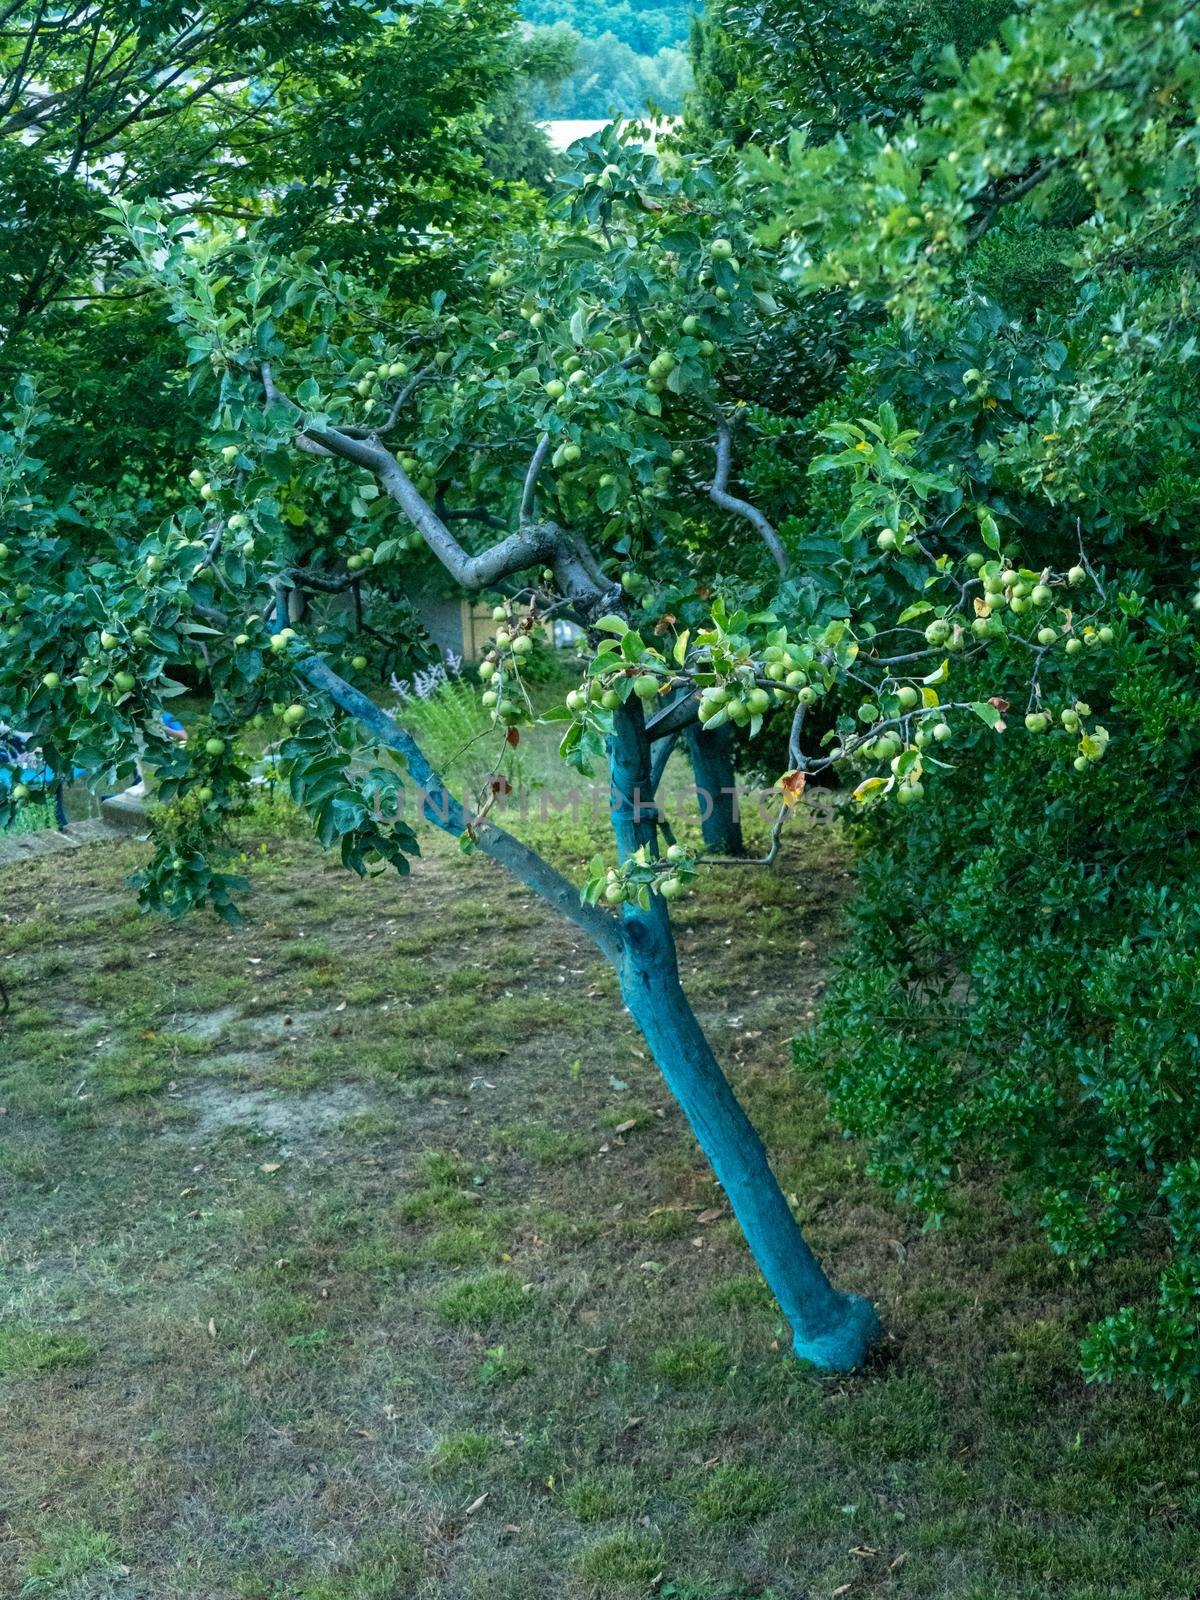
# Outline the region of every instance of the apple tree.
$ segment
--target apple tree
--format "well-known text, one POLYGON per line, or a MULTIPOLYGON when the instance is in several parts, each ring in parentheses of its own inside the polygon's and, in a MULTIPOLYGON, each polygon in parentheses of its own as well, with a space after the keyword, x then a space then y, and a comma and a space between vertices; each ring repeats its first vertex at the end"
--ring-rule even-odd
MULTIPOLYGON (((914 533, 910 554, 925 563, 922 597, 885 615, 823 606, 772 520, 733 477, 742 432, 770 433, 773 421, 736 392, 781 309, 768 251, 754 242, 746 209, 699 166, 659 161, 630 134, 611 131, 581 147, 558 220, 481 261, 470 293, 396 312, 377 287, 311 255, 278 255, 263 238, 222 236, 146 206, 122 214, 147 281, 166 297, 186 343, 193 380, 212 404, 211 444, 186 503, 128 546, 94 554, 43 482, 35 434, 52 423, 27 385, 6 439, 0 611, 11 642, 0 677, 0 715, 34 731, 52 764, 83 766, 97 785, 118 781, 149 760, 163 801, 155 852, 137 880, 143 904, 176 915, 205 905, 234 918, 238 886, 221 861, 221 819, 247 782, 238 733, 268 703, 284 708, 283 774, 321 842, 359 873, 383 862, 406 874, 419 844, 402 810, 405 785, 415 786, 421 816, 493 859, 585 933, 615 969, 623 999, 718 1177, 804 1359, 831 1371, 857 1367, 878 1332, 868 1301, 834 1289, 801 1232, 681 986, 669 904, 704 881, 704 863, 677 841, 657 791, 670 741, 689 730, 758 729, 782 719, 787 753, 771 854, 808 781, 834 767, 852 772, 860 801, 914 806, 936 787, 946 747, 965 725, 1002 736, 1010 694, 1026 695, 1025 729, 1042 735, 1050 720, 1037 689, 1041 662, 1083 636, 1104 640, 1097 588, 1086 568, 1012 567, 987 507, 968 507, 977 546, 960 562, 914 533), (494 728, 496 777, 481 796, 454 796, 409 732, 287 610, 295 575, 280 507, 299 477, 318 498, 352 485, 359 512, 335 541, 348 575, 437 563, 466 596, 491 595, 497 627, 479 687, 494 728), (611 793, 612 849, 575 885, 491 815, 505 756, 535 717, 524 673, 536 617, 556 611, 587 630, 585 676, 544 719, 560 726, 563 760, 584 773, 603 765, 611 793), (184 671, 204 684, 211 711, 185 748, 165 742, 159 720, 184 671), (1016 680, 987 695, 955 691, 1000 636, 1022 645, 1016 680)), ((863 521, 898 522, 888 497, 912 441, 886 408, 825 441, 831 468, 852 478, 863 521)), ((1063 706, 1064 762, 1102 757, 1106 736, 1084 706, 1063 706)), ((919 508, 931 487, 913 473, 908 493, 919 508)))

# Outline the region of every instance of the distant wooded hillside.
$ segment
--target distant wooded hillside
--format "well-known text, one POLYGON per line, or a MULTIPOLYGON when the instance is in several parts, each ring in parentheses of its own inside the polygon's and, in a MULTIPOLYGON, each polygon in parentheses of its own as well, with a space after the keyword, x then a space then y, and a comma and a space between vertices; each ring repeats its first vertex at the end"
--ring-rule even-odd
POLYGON ((618 112, 639 113, 650 103, 666 111, 678 110, 691 81, 686 46, 691 17, 697 8, 686 0, 644 0, 637 5, 620 0, 525 0, 522 13, 538 34, 552 34, 558 41, 574 43, 576 69, 555 86, 542 87, 535 97, 534 112, 540 118, 594 118, 618 112))

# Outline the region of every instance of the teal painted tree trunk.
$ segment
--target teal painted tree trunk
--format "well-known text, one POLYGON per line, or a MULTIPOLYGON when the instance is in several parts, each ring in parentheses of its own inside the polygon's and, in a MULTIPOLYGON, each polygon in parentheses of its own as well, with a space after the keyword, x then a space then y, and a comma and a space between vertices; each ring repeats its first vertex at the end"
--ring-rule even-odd
POLYGON ((688 728, 685 735, 697 793, 702 837, 707 850, 713 854, 740 856, 745 853, 737 796, 733 730, 728 724, 710 731, 697 722, 688 728))
MULTIPOLYGON (((667 904, 654 894, 647 912, 628 904, 621 920, 583 902, 574 886, 528 846, 488 821, 472 826, 473 843, 589 936, 616 970, 623 999, 724 1190, 753 1255, 792 1330, 794 1353, 825 1371, 848 1371, 860 1366, 880 1331, 875 1311, 865 1298, 836 1291, 804 1238, 771 1169, 764 1146, 721 1069, 682 989, 667 904)), ((609 743, 613 828, 622 861, 645 844, 652 853, 657 848, 651 748, 640 701, 633 699, 614 713, 614 734, 609 743)), ((297 665, 305 678, 358 720, 380 743, 400 754, 419 789, 423 816, 443 830, 460 837, 468 825, 465 814, 406 729, 318 658, 311 656, 297 665)))
MULTIPOLYGON (((844 1371, 859 1367, 879 1333, 877 1314, 866 1299, 835 1290, 803 1236, 774 1175, 761 1140, 729 1084, 683 991, 666 902, 653 894, 648 911, 627 905, 623 920, 624 944, 616 964, 622 996, 721 1184, 756 1261, 790 1325, 796 1355, 825 1370, 844 1371)), ((615 713, 615 733, 609 745, 613 824, 621 860, 644 844, 656 849, 655 806, 646 800, 651 790, 651 749, 640 704, 634 699, 615 713)))

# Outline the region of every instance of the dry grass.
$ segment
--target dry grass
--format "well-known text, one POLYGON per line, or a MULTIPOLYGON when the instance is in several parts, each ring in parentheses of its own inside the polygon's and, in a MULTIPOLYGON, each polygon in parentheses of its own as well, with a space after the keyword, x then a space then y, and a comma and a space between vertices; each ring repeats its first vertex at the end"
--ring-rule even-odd
MULTIPOLYGON (((240 931, 140 919, 121 887, 139 847, 81 852, 4 875, 0 958, 17 1002, 0 1038, 0 1351, 0 1592, 66 1596, 284 1600, 665 1595, 681 1600, 813 1600, 838 1593, 931 1600, 1185 1600, 1200 1579, 1193 1419, 1134 1392, 1086 1391, 1073 1361, 1090 1302, 986 1189, 942 1235, 923 1234, 864 1181, 855 1152, 822 1122, 818 1096, 789 1069, 788 1039, 814 1007, 846 877, 835 840, 799 836, 778 875, 731 871, 679 909, 684 970, 693 998, 770 1142, 782 1178, 839 1282, 875 1296, 892 1332, 872 1371, 850 1381, 815 1382, 781 1354, 776 1316, 732 1223, 697 1221, 721 1197, 618 1004, 610 974, 523 892, 439 842, 411 881, 353 882, 301 841, 270 840, 252 854, 252 923, 240 931)), ((587 832, 564 821, 542 830, 565 861, 589 852, 587 832)))

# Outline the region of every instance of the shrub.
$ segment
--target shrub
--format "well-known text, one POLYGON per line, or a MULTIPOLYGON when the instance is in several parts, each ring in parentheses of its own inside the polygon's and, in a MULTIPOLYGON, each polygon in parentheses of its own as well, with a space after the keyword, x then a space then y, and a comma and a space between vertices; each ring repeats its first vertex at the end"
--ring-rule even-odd
POLYGON ((1200 1012, 1200 833, 1194 788, 1200 741, 1200 696, 1186 676, 1197 649, 1192 621, 1183 610, 1128 604, 1142 614, 1104 662, 1089 663, 1086 694, 1112 736, 1106 760, 1077 775, 1054 754, 1055 735, 1033 740, 982 735, 939 781, 939 804, 915 814, 880 809, 862 825, 861 889, 851 915, 852 936, 818 1028, 796 1046, 800 1064, 824 1071, 836 1114, 850 1132, 871 1140, 871 1168, 892 1189, 937 1219, 961 1164, 980 1161, 1001 1171, 1015 1202, 1038 1216, 1052 1251, 1080 1266, 1124 1253, 1158 1254, 1158 1303, 1124 1305, 1089 1330, 1082 1347, 1084 1371, 1095 1380, 1139 1373, 1167 1395, 1191 1394, 1200 1375, 1200 1060, 1196 1020, 1200 1012))

